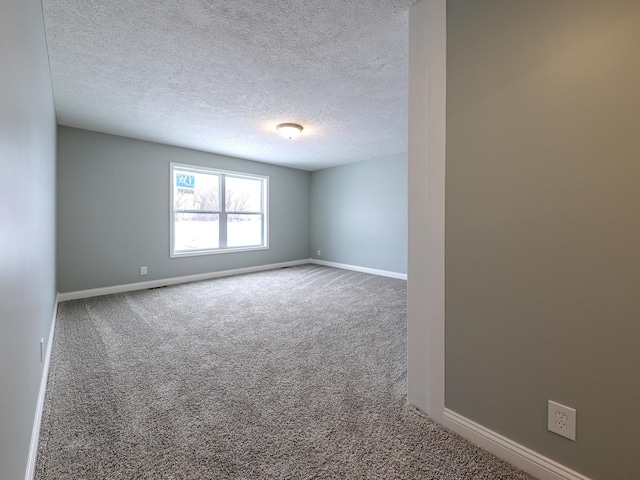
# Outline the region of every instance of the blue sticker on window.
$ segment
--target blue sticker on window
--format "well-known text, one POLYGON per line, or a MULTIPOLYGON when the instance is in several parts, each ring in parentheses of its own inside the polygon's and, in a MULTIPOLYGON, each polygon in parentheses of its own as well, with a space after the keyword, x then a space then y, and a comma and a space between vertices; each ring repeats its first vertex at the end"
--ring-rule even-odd
POLYGON ((176 185, 177 187, 186 188, 191 188, 191 189, 195 188, 195 177, 194 175, 190 175, 178 173, 176 176, 176 185))

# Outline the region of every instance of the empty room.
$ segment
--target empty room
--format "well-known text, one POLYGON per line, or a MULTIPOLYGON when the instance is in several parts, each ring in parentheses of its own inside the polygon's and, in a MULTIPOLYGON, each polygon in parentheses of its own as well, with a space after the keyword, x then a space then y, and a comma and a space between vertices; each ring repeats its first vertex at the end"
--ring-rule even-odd
POLYGON ((0 199, 0 480, 137 479, 477 479, 622 480, 640 478, 637 461, 640 394, 640 305, 638 298, 640 227, 640 3, 636 0, 387 0, 326 2, 201 0, 151 2, 58 0, 6 0, 0 4, 0 156, 4 182, 0 199))

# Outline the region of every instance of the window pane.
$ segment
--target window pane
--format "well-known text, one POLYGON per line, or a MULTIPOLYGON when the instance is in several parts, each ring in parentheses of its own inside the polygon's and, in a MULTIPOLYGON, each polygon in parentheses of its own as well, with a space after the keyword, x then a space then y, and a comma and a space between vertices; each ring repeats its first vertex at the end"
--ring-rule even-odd
POLYGON ((257 246, 262 245, 262 215, 234 214, 230 214, 227 218, 227 247, 236 247, 257 246))
POLYGON ((229 212, 262 212, 262 181, 258 179, 250 179, 230 176, 226 176, 225 181, 225 209, 229 212))
POLYGON ((220 206, 219 197, 219 190, 220 176, 215 174, 200 173, 174 168, 174 209, 179 210, 190 210, 219 211, 220 206))
POLYGON ((219 214, 196 214, 176 213, 174 227, 174 251, 184 251, 206 249, 219 248, 219 214))

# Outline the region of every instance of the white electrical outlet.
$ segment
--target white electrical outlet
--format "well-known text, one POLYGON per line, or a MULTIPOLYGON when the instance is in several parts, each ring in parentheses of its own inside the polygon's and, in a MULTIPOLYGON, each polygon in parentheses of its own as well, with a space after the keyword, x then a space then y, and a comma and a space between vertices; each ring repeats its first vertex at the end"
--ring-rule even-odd
POLYGON ((548 403, 548 430, 562 436, 574 441, 576 440, 576 410, 549 400, 548 403))
POLYGON ((321 250, 317 250, 317 256, 321 256, 321 250))
POLYGON ((147 275, 147 266, 142 266, 140 270, 140 275, 147 275))
POLYGON ((44 338, 41 338, 40 343, 40 356, 41 364, 44 360, 44 356, 45 352, 44 347, 44 338))

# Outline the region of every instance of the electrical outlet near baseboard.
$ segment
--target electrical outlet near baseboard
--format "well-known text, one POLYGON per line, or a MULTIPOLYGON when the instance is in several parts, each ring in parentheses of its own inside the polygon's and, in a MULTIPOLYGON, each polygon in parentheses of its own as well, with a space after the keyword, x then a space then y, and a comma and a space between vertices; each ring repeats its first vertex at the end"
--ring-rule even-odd
POLYGON ((147 273, 147 266, 142 266, 140 269, 140 275, 147 275, 148 271, 147 273))
POLYGON ((317 256, 321 256, 321 250, 317 250, 317 256))
POLYGON ((44 338, 41 338, 40 341, 40 358, 41 364, 44 360, 45 351, 44 342, 44 338))
POLYGON ((562 436, 574 441, 576 440, 576 410, 574 409, 549 400, 548 403, 548 430, 562 436))

